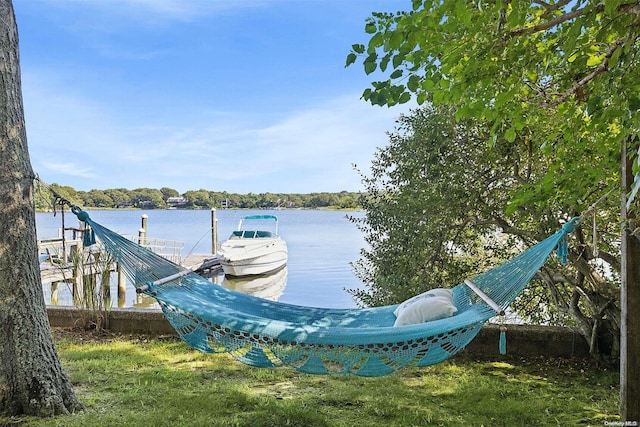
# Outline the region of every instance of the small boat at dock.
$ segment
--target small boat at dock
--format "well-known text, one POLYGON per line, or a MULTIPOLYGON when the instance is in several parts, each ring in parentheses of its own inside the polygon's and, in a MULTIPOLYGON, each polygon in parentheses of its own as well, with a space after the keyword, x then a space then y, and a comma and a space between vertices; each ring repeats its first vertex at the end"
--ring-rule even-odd
POLYGON ((278 235, 278 218, 274 215, 246 215, 240 221, 238 227, 220 247, 217 253, 218 258, 225 275, 236 276, 243 276, 263 274, 277 270, 287 264, 288 252, 286 242, 278 235), (256 228, 252 225, 260 221, 264 222, 270 222, 274 221, 273 230, 265 230, 256 228))

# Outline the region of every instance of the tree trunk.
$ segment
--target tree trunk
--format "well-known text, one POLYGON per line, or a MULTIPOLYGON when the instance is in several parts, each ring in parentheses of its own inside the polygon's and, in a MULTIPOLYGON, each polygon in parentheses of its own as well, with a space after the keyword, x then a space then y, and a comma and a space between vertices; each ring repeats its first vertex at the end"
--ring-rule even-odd
MULTIPOLYGON (((626 209, 626 197, 622 199, 622 220, 624 225, 622 229, 621 256, 622 261, 621 272, 621 346, 620 369, 621 404, 621 414, 622 420, 640 422, 640 365, 639 361, 640 353, 640 302, 640 242, 633 232, 640 225, 635 215, 626 209)), ((628 194, 633 183, 632 162, 627 153, 626 140, 622 145, 622 185, 626 195, 628 194)))
POLYGON ((32 195, 34 174, 31 167, 27 145, 21 90, 17 28, 11 0, 0 0, 0 367, 0 413, 6 415, 23 415, 50 416, 67 413, 82 409, 69 380, 62 368, 52 338, 44 301, 38 261, 35 220, 32 195))

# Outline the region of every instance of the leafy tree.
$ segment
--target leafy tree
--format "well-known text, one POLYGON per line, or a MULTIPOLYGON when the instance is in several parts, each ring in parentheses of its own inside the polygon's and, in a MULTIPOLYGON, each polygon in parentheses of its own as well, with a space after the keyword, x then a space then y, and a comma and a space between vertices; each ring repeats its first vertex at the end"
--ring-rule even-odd
POLYGON ((113 207, 121 204, 128 203, 132 203, 128 190, 121 188, 117 189, 107 189, 103 191, 113 202, 113 207))
POLYGON ((190 206, 200 208, 212 207, 211 195, 209 191, 202 189, 195 191, 187 191, 183 196, 189 201, 188 204, 190 206))
POLYGON ((37 252, 35 218, 33 202, 33 185, 34 175, 29 158, 22 100, 17 28, 11 0, 0 0, 0 55, 3 61, 0 70, 0 183, 0 320, 0 413, 8 415, 24 415, 51 416, 81 410, 82 406, 75 394, 71 383, 64 371, 57 355, 51 334, 42 290, 37 252))
POLYGON ((621 141, 629 141, 631 153, 638 149, 637 131, 640 120, 640 91, 638 45, 640 8, 636 2, 608 1, 488 1, 472 2, 414 0, 412 11, 393 14, 374 13, 364 27, 371 37, 367 45, 355 44, 347 59, 347 65, 355 63, 360 55, 366 74, 378 71, 390 73, 387 79, 374 82, 362 97, 375 105, 393 105, 409 101, 413 94, 420 105, 429 99, 435 104, 457 104, 456 116, 481 118, 491 123, 491 142, 502 140, 514 142, 517 136, 533 139, 535 148, 554 154, 565 167, 555 171, 556 184, 554 188, 537 188, 540 197, 556 195, 563 190, 580 196, 608 176, 611 167, 593 168, 581 158, 593 155, 615 163, 621 141))
POLYGON ((176 197, 180 196, 179 192, 177 190, 170 188, 166 187, 162 187, 159 191, 161 192, 164 200, 168 199, 170 197, 176 197))
MULTIPOLYGON (((382 305, 396 303, 431 288, 455 285, 514 255, 523 247, 542 240, 559 228, 559 218, 569 218, 575 215, 574 207, 560 199, 537 205, 533 203, 506 216, 505 211, 513 194, 544 181, 554 164, 524 145, 500 144, 495 147, 487 146, 486 139, 491 130, 481 121, 466 119, 456 122, 452 109, 428 106, 400 118, 398 131, 390 136, 389 145, 376 151, 370 176, 362 176, 367 192, 362 201, 366 216, 354 220, 363 231, 369 246, 355 266, 356 274, 368 287, 350 291, 362 305, 382 305)), ((607 232, 594 248, 590 231, 579 228, 576 232, 570 255, 573 265, 564 267, 550 260, 516 304, 519 315, 533 322, 569 325, 578 328, 591 346, 592 353, 618 354, 619 312, 615 294, 620 283, 616 275, 604 274, 602 270, 615 271, 620 262, 615 230, 600 228, 607 232)), ((599 222, 610 223, 616 209, 602 209, 607 206, 603 201, 599 211, 599 222)), ((597 197, 592 194, 587 197, 592 201, 597 197)))
POLYGON ((587 207, 579 205, 584 196, 608 179, 617 162, 622 163, 623 190, 630 195, 621 213, 624 224, 621 242, 623 252, 622 273, 622 323, 624 343, 621 364, 621 405, 623 418, 633 420, 640 418, 640 388, 636 380, 640 373, 626 353, 637 354, 640 349, 640 319, 627 310, 640 304, 640 243, 632 232, 640 226, 632 209, 638 207, 634 199, 640 185, 639 139, 637 135, 640 123, 640 84, 639 76, 640 4, 636 1, 606 0, 510 1, 506 0, 473 2, 412 0, 412 11, 393 14, 376 13, 367 21, 365 29, 371 36, 367 44, 354 44, 346 65, 354 64, 360 56, 367 75, 377 71, 390 74, 364 91, 363 97, 375 105, 393 105, 406 102, 414 96, 420 104, 430 99, 435 104, 455 105, 457 118, 469 117, 485 120, 491 127, 490 143, 530 141, 532 148, 554 158, 557 166, 547 171, 551 178, 539 180, 535 187, 524 188, 512 198, 511 212, 522 206, 560 198, 567 200, 573 197, 580 211, 587 207))
POLYGON ((84 198, 85 204, 101 208, 106 208, 114 206, 115 204, 113 200, 105 191, 93 189, 88 192, 84 198))
POLYGON ((153 209, 166 207, 166 203, 160 190, 148 188, 139 188, 131 191, 131 202, 140 207, 145 207, 153 209))

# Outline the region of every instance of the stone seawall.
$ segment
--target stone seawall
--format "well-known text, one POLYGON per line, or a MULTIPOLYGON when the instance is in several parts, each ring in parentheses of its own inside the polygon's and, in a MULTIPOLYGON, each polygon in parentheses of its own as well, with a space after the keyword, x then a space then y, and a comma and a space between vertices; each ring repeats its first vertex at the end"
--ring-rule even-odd
MULTIPOLYGON (((588 345, 580 334, 568 328, 521 325, 508 325, 507 336, 507 354, 513 357, 535 357, 542 356, 552 358, 558 357, 565 358, 584 358, 589 356, 589 350, 588 345)), ((120 333, 159 335, 177 334, 171 326, 160 310, 127 308, 127 309, 114 308, 109 311, 108 329, 113 332, 120 333)), ((499 325, 486 324, 478 335, 460 354, 469 357, 490 358, 499 357, 499 325)), ((51 326, 67 328, 83 326, 90 315, 88 311, 73 307, 47 306, 48 315, 51 326)))

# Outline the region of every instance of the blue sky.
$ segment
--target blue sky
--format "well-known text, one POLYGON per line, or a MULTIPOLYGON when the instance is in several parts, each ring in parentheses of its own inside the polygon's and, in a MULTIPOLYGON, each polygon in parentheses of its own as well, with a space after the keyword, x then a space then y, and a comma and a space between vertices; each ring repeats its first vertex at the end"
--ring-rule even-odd
POLYGON ((296 193, 354 191, 364 190, 352 163, 367 172, 376 148, 385 145, 399 115, 408 111, 409 106, 375 108, 359 98, 373 78, 364 74, 360 64, 344 68, 351 44, 367 42, 363 21, 374 11, 410 10, 410 1, 388 0, 13 0, 19 32, 23 93, 29 147, 33 169, 45 182, 71 186, 79 190, 116 188, 171 187, 181 192, 200 189, 238 193, 296 193))

